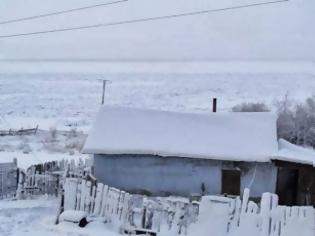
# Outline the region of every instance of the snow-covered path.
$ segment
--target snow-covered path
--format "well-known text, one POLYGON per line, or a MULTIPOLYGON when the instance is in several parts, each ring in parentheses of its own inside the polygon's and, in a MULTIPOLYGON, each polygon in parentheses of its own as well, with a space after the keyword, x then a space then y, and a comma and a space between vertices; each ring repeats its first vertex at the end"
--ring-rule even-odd
POLYGON ((65 236, 99 236, 103 235, 110 236, 117 236, 118 234, 112 231, 109 231, 104 224, 100 222, 90 223, 87 227, 83 229, 73 224, 62 223, 57 226, 54 224, 58 202, 58 199, 49 199, 41 198, 43 199, 12 201, 0 201, 0 235, 3 236, 65 236))

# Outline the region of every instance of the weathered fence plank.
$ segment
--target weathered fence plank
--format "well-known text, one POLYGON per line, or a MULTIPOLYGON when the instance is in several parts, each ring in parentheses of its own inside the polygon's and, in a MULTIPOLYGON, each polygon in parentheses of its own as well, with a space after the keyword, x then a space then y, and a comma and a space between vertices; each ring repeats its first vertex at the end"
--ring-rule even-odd
POLYGON ((7 163, 0 163, 0 199, 9 198, 13 197, 16 195, 16 191, 18 186, 18 172, 17 163, 15 159, 13 162, 7 163))

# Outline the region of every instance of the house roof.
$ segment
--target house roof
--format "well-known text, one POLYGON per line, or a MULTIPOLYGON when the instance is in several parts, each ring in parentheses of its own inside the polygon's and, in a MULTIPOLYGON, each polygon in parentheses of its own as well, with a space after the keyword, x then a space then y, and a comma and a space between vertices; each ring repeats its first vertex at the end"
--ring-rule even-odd
POLYGON ((95 154, 149 154, 163 156, 173 156, 224 160, 247 161, 265 162, 270 161, 270 156, 274 156, 278 150, 278 145, 276 133, 276 115, 269 113, 224 113, 192 114, 119 107, 115 107, 103 106, 100 111, 90 132, 83 151, 84 153, 95 154))
POLYGON ((284 161, 293 162, 310 165, 315 166, 315 154, 314 150, 305 148, 303 147, 292 144, 287 141, 283 139, 279 139, 279 151, 277 157, 273 158, 275 159, 284 161))

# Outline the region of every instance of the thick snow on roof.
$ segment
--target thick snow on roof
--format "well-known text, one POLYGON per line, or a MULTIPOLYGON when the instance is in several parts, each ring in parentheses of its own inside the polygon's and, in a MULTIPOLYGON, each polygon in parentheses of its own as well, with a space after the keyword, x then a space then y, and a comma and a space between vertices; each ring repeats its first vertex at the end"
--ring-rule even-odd
POLYGON ((148 154, 164 156, 176 156, 194 158, 202 158, 226 160, 249 161, 254 161, 261 162, 270 161, 270 157, 277 152, 278 148, 276 133, 276 115, 269 113, 225 113, 191 114, 129 108, 105 106, 101 108, 93 127, 89 135, 83 151, 84 153, 99 154, 148 154))
POLYGON ((279 150, 278 155, 275 159, 280 160, 286 161, 299 163, 311 165, 315 166, 315 151, 292 144, 285 140, 281 139, 279 141, 279 150))

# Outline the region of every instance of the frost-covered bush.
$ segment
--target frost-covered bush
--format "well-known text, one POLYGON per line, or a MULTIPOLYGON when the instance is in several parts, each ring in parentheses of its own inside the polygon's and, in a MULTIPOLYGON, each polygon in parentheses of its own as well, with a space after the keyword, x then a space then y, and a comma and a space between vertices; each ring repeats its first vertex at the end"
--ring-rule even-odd
POLYGON ((277 129, 278 137, 286 140, 292 143, 295 143, 294 132, 295 122, 295 118, 293 102, 289 100, 288 95, 286 94, 283 100, 281 100, 276 103, 278 115, 277 125, 277 129))
POLYGON ((78 137, 81 133, 82 132, 78 132, 76 128, 72 128, 69 132, 67 136, 69 137, 67 138, 74 138, 78 137))
MULTIPOLYGON (((287 94, 283 100, 277 102, 276 104, 278 116, 277 124, 277 128, 278 138, 282 138, 290 142, 298 145, 307 146, 315 148, 315 96, 309 98, 304 102, 300 104, 295 104, 289 99, 287 94)), ((233 107, 232 110, 234 112, 265 112, 270 110, 264 103, 243 103, 233 107)))
POLYGON ((278 134, 279 138, 283 138, 293 143, 304 146, 310 146, 315 148, 315 96, 307 99, 304 103, 293 106, 288 102, 287 98, 281 102, 278 111, 279 116, 277 124, 278 130, 278 134))
POLYGON ((17 149, 22 151, 24 154, 28 154, 28 153, 32 152, 32 148, 31 147, 28 143, 24 142, 21 142, 17 147, 17 149))
POLYGON ((266 112, 270 111, 270 110, 265 103, 242 103, 242 104, 234 106, 232 109, 233 112, 266 112))
POLYGON ((64 147, 61 143, 47 142, 45 143, 43 143, 43 148, 47 151, 53 153, 66 153, 66 151, 64 147))
MULTIPOLYGON (((288 97, 288 95, 286 95, 283 100, 277 102, 276 104, 278 116, 277 124, 277 128, 278 138, 282 138, 292 143, 304 146, 309 146, 315 148, 315 96, 309 98, 304 102, 300 104, 294 104, 288 97)), ((234 106, 232 109, 233 112, 266 112, 270 109, 263 103, 244 103, 234 106)))
POLYGON ((74 149, 78 151, 81 151, 84 145, 84 141, 85 141, 84 137, 80 137, 82 138, 71 139, 73 140, 68 140, 65 145, 65 148, 68 149, 74 149))
POLYGON ((28 144, 26 144, 23 149, 23 153, 26 154, 33 152, 32 151, 32 149, 30 145, 28 144))
POLYGON ((57 131, 56 127, 50 127, 49 131, 50 133, 50 137, 52 141, 56 140, 57 136, 57 131))

